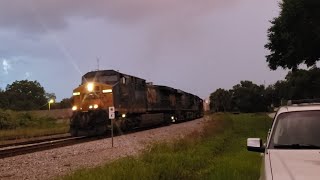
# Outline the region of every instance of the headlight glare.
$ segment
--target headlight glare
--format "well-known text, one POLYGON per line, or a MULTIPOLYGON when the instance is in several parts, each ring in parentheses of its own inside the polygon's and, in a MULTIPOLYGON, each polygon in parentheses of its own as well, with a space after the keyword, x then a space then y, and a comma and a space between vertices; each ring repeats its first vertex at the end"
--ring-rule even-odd
POLYGON ((77 106, 73 106, 72 109, 74 111, 76 111, 78 109, 77 106))
POLYGON ((87 86, 87 90, 90 92, 92 92, 94 88, 94 83, 88 83, 87 86))
POLYGON ((73 96, 79 96, 80 94, 80 92, 73 92, 73 96))
POLYGON ((106 93, 112 93, 112 89, 105 89, 101 92, 106 93))

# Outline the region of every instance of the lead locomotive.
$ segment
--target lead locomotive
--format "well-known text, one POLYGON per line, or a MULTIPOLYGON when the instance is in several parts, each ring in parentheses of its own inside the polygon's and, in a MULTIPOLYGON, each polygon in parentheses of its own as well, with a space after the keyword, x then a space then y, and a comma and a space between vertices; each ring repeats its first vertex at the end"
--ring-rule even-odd
POLYGON ((148 83, 143 79, 128 75, 112 70, 92 71, 83 76, 81 85, 73 91, 73 114, 71 118, 70 129, 71 136, 91 136, 105 134, 111 127, 111 121, 108 114, 109 107, 115 107, 115 128, 122 131, 138 128, 170 123, 195 119, 203 116, 203 100, 196 96, 170 87, 154 85, 148 83))

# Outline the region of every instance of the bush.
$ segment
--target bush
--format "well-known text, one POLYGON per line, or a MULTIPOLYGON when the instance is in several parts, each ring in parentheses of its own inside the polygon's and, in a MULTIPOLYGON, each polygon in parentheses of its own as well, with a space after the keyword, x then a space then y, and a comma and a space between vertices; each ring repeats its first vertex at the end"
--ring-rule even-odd
POLYGON ((19 113, 18 116, 19 127, 25 127, 32 126, 32 118, 30 114, 26 113, 19 113))
POLYGON ((46 117, 37 117, 28 113, 17 112, 8 110, 1 110, 0 108, 0 130, 11 129, 24 128, 31 127, 35 128, 42 127, 40 128, 49 127, 53 127, 56 123, 54 118, 46 117))
POLYGON ((9 111, 5 111, 0 109, 0 129, 12 129, 16 128, 17 125, 13 119, 12 115, 9 111))

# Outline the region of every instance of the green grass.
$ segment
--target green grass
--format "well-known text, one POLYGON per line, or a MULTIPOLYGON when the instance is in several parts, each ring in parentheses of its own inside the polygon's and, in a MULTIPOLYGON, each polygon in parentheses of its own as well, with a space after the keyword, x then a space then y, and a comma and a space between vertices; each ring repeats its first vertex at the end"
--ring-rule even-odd
POLYGON ((26 138, 31 138, 41 136, 51 135, 56 134, 67 133, 69 129, 69 120, 64 120, 59 122, 55 119, 50 117, 41 117, 34 115, 30 113, 23 112, 19 112, 7 110, 0 110, 0 144, 6 143, 2 141, 26 138))
POLYGON ((203 133, 193 133, 189 136, 172 143, 162 143, 152 145, 150 149, 138 157, 126 157, 103 166, 91 169, 82 169, 68 176, 62 178, 67 180, 80 179, 135 179, 139 180, 150 179, 247 179, 258 179, 259 175, 261 159, 260 155, 256 153, 247 152, 246 147, 246 138, 251 137, 258 137, 265 138, 268 129, 271 123, 270 118, 263 114, 242 114, 238 115, 224 114, 214 114, 211 118, 203 133))
POLYGON ((63 134, 68 132, 69 130, 69 125, 67 124, 60 124, 53 127, 41 128, 32 128, 32 127, 16 129, 12 130, 0 130, 0 144, 5 143, 5 141, 10 140, 21 139, 25 139, 37 137, 52 135, 59 134, 63 134))

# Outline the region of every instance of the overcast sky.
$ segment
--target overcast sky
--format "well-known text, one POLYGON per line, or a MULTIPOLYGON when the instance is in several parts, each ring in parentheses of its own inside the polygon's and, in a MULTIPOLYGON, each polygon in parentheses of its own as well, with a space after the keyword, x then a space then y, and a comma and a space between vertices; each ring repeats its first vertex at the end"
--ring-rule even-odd
POLYGON ((37 80, 43 85, 46 91, 55 93, 59 99, 72 96, 72 90, 80 84, 81 76, 86 72, 97 69, 97 58, 100 58, 100 69, 114 69, 124 73, 137 76, 161 85, 165 85, 181 89, 198 95, 203 98, 208 97, 210 93, 219 88, 229 88, 243 80, 250 80, 259 84, 270 84, 285 77, 286 70, 269 71, 264 56, 269 52, 263 48, 267 41, 267 30, 270 26, 269 20, 277 16, 279 12, 278 2, 274 0, 130 0, 25 0, 0 0, 0 87, 4 89, 9 84, 16 80, 37 80))

